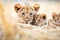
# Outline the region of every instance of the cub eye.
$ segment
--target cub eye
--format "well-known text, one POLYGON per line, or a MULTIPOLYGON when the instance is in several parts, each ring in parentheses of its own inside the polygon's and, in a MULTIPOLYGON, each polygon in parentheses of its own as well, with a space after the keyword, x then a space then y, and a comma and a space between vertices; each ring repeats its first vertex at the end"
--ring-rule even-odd
POLYGON ((40 21, 39 19, 38 21, 40 21))
POLYGON ((25 15, 25 13, 22 13, 22 15, 25 15))
POLYGON ((17 9, 20 10, 20 8, 17 9))
POLYGON ((30 13, 31 16, 33 13, 30 13))

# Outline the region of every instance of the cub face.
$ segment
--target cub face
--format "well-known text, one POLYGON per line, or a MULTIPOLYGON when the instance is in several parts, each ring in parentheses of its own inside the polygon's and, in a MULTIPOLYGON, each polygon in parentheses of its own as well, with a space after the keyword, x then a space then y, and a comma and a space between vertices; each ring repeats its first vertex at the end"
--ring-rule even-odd
POLYGON ((49 26, 50 26, 57 28, 55 27, 60 26, 60 14, 57 14, 53 12, 52 15, 53 20, 49 20, 49 26))
POLYGON ((37 26, 44 26, 42 25, 46 24, 46 15, 44 14, 37 14, 35 17, 35 21, 36 19, 35 24, 37 26))
POLYGON ((14 9, 18 15, 19 21, 19 22, 24 23, 31 23, 35 14, 35 12, 36 14, 39 9, 41 7, 37 4, 36 4, 32 7, 33 6, 29 6, 27 5, 23 6, 19 4, 16 4, 14 7, 14 9))
POLYGON ((60 23, 60 12, 58 15, 58 20, 59 18, 58 22, 60 23))
POLYGON ((58 14, 57 14, 53 12, 52 15, 53 20, 55 21, 59 20, 59 18, 58 14))
POLYGON ((53 13, 52 16, 53 20, 56 22, 60 23, 60 12, 59 14, 53 13))

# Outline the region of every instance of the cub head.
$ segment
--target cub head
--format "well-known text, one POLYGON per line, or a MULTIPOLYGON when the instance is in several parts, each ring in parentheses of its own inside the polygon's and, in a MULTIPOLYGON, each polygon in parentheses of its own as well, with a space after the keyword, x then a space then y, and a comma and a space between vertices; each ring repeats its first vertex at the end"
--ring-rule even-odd
POLYGON ((43 26, 41 25, 45 24, 46 16, 45 14, 37 14, 35 18, 36 22, 35 21, 35 25, 39 26, 43 26))
POLYGON ((55 21, 59 20, 58 13, 57 15, 54 11, 52 14, 53 21, 54 20, 55 21))
POLYGON ((39 10, 40 6, 37 4, 36 4, 32 6, 27 5, 23 6, 20 4, 16 4, 14 7, 14 9, 18 15, 18 16, 20 20, 19 19, 20 22, 25 23, 30 23, 33 19, 33 17, 38 10, 39 10), (21 21, 21 20, 22 20, 23 21, 21 21))
POLYGON ((58 15, 60 21, 60 12, 58 15))

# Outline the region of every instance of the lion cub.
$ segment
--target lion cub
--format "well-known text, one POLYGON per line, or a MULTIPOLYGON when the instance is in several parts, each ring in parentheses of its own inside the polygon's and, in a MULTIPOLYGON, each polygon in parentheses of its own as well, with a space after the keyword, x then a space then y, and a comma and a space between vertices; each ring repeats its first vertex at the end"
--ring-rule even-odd
POLYGON ((19 21, 21 23, 25 23, 23 24, 27 23, 25 24, 30 24, 32 21, 35 14, 36 14, 40 7, 38 4, 34 4, 33 6, 30 6, 26 4, 27 5, 23 6, 20 4, 16 4, 14 7, 14 9, 18 15, 19 21))
POLYGON ((49 26, 57 28, 55 27, 60 26, 60 15, 59 17, 60 14, 57 14, 53 12, 52 15, 52 19, 54 20, 49 20, 49 26))
POLYGON ((42 26, 46 24, 46 15, 44 14, 37 14, 35 17, 35 24, 34 25, 38 26, 42 26))

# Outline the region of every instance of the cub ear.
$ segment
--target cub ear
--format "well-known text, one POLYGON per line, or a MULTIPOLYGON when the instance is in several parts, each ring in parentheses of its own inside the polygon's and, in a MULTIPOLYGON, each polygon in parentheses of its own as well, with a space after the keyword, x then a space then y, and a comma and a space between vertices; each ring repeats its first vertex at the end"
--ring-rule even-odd
POLYGON ((35 11, 38 11, 40 7, 40 5, 39 4, 35 4, 33 7, 35 11))
POLYGON ((52 18, 55 19, 56 16, 57 18, 57 15, 54 11, 52 14, 52 18))
POLYGON ((18 10, 19 10, 23 7, 19 4, 15 4, 14 9, 18 14, 18 10))
POLYGON ((46 17, 46 14, 42 14, 41 16, 45 21, 46 17))

